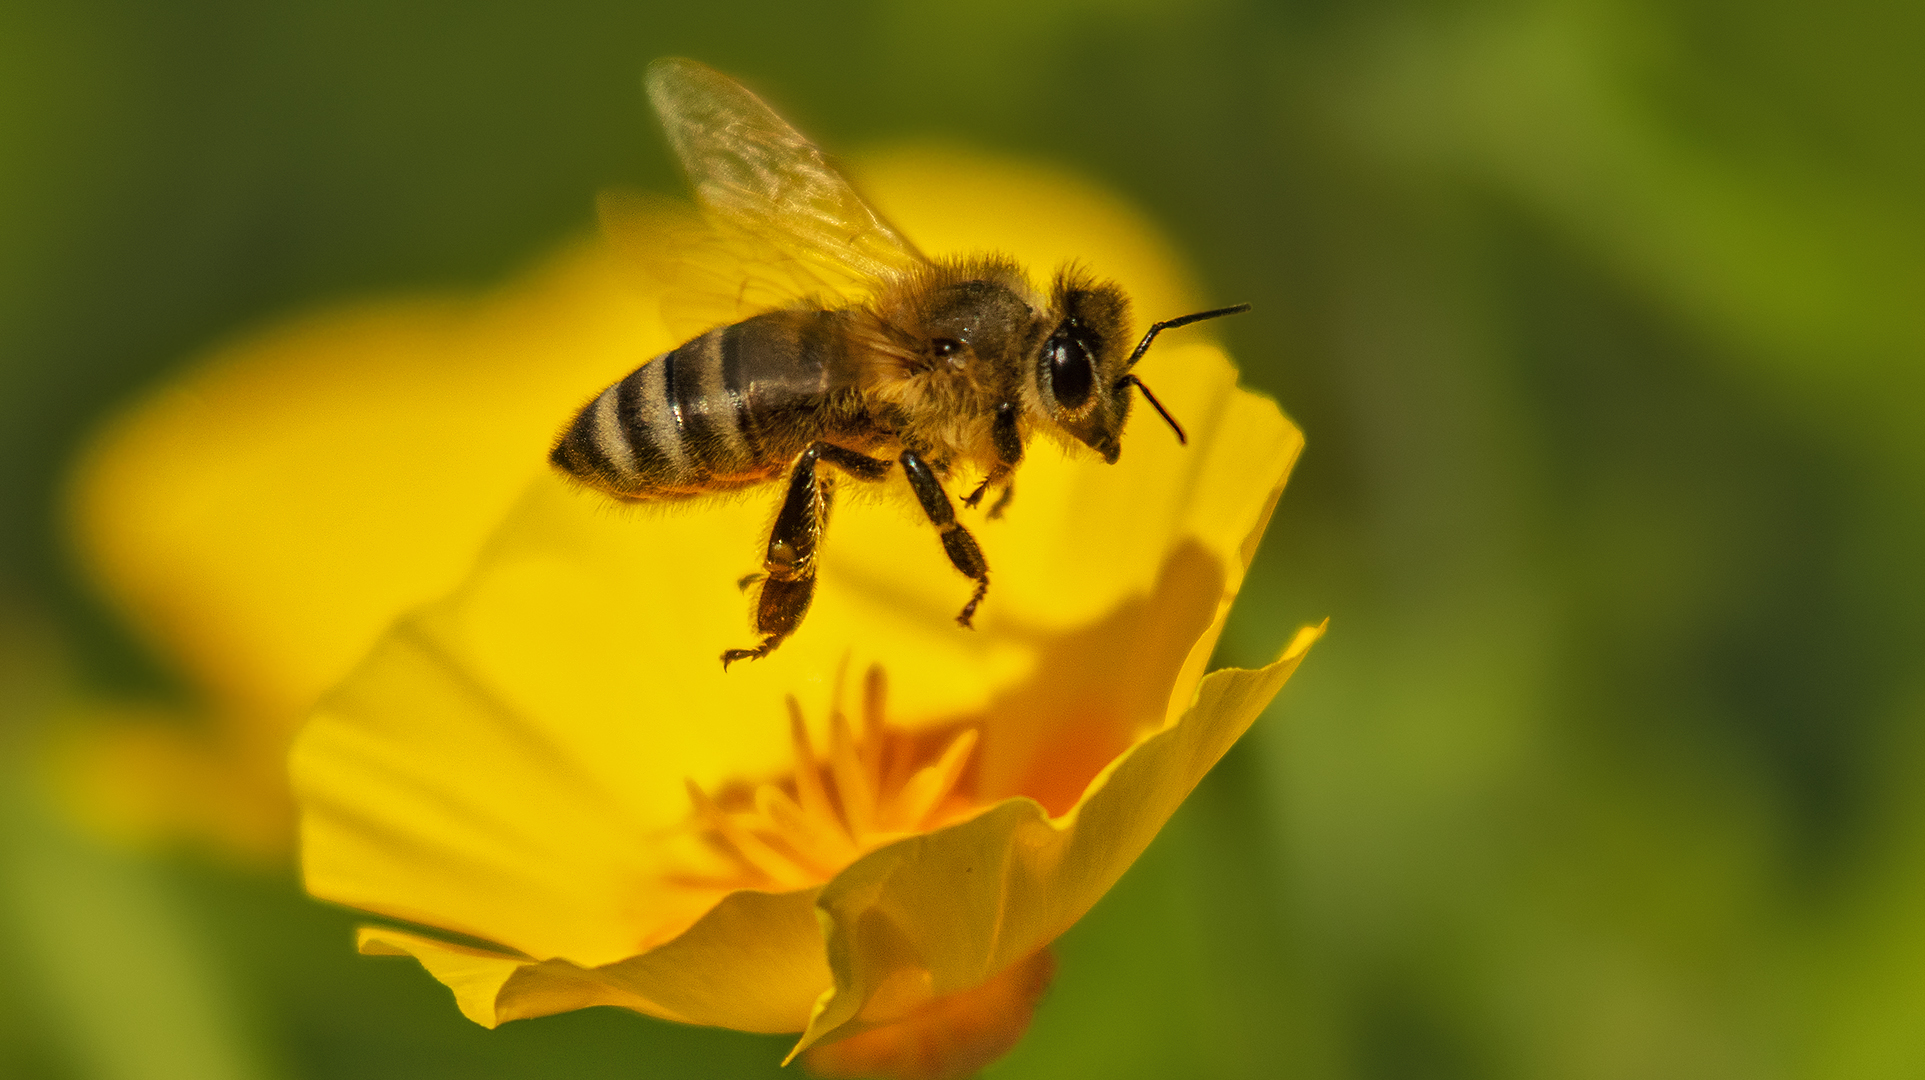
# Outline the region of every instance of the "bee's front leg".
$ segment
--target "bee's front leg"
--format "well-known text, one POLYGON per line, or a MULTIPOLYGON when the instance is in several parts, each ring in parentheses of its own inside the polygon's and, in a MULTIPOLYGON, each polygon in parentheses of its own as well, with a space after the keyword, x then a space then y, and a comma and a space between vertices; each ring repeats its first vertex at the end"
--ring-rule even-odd
POLYGON ((989 520, 999 520, 1013 499, 1013 478, 1005 480, 1001 493, 989 510, 986 515, 989 520))
POLYGON ((971 629, 973 614, 984 597, 988 586, 986 562, 973 536, 957 521, 948 495, 925 460, 913 450, 905 450, 899 458, 912 488, 929 519, 937 528, 946 553, 957 570, 977 583, 974 593, 957 618, 957 623, 971 629))
MULTIPOLYGON (((985 474, 983 478, 972 492, 962 500, 965 508, 973 509, 978 506, 989 489, 1000 484, 1004 486, 1004 491, 1008 490, 1008 482, 1009 471, 1006 467, 998 465, 985 474)), ((992 507, 992 517, 995 510, 1004 500, 1000 497, 992 507)))
POLYGON ((991 520, 999 519, 1013 497, 1013 471, 1022 462, 1024 447, 1018 422, 1019 413, 1017 404, 1005 402, 996 407, 993 415, 990 434, 997 456, 997 462, 974 491, 964 499, 964 505, 971 509, 976 507, 991 487, 1001 485, 1002 491, 987 515, 991 520))
POLYGON ((999 520, 1013 499, 1013 477, 1009 468, 999 465, 991 470, 971 493, 962 500, 966 508, 975 509, 990 488, 1000 486, 1000 493, 985 515, 988 520, 999 520))
MULTIPOLYGON (((804 450, 792 467, 787 492, 770 535, 755 610, 755 629, 764 639, 755 648, 726 650, 721 658, 725 670, 734 660, 763 658, 796 630, 812 601, 817 571, 816 558, 819 539, 829 517, 833 487, 819 471, 819 464, 827 462, 863 480, 877 480, 885 476, 892 463, 819 441, 804 450)), ((752 575, 740 584, 751 584, 758 575, 752 575)))

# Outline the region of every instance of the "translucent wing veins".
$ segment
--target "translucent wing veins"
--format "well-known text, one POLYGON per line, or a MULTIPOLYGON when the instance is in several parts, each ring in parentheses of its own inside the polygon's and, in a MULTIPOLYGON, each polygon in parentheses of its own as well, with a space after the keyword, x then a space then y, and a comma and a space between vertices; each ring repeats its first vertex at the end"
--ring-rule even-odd
POLYGON ((706 66, 687 59, 669 58, 651 64, 646 79, 647 91, 702 208, 721 223, 751 233, 786 254, 865 282, 906 273, 924 262, 923 256, 855 191, 818 149, 746 88, 706 66))

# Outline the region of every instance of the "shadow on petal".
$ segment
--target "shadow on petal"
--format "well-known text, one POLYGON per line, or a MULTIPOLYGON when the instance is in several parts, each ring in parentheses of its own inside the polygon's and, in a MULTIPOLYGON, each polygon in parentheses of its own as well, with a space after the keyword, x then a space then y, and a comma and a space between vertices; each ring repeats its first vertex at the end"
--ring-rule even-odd
POLYGON ((875 1077, 890 1080, 951 1080, 972 1075, 1010 1051, 1027 1030, 1036 1005, 1054 977, 1055 961, 1046 950, 1015 964, 978 987, 933 999, 901 1018, 839 1041, 819 1045, 804 1053, 803 1062, 810 1074, 825 1078, 875 1077))
MULTIPOLYGON (((1142 735, 1158 729, 1185 706, 1193 687, 1175 686, 1192 652, 1214 646, 1212 627, 1229 578, 1220 560, 1194 539, 1184 539, 1165 558, 1151 593, 1124 598, 1108 615, 1086 627, 1024 641, 1037 656, 1030 678, 998 695, 984 712, 963 721, 984 731, 976 789, 977 801, 987 803, 1015 795, 1033 798, 1054 815, 1072 808, 1090 781, 1142 735), (1173 702, 1173 686, 1185 700, 1173 702)), ((1005 627, 1007 637, 1026 639, 1021 628, 1005 627)))

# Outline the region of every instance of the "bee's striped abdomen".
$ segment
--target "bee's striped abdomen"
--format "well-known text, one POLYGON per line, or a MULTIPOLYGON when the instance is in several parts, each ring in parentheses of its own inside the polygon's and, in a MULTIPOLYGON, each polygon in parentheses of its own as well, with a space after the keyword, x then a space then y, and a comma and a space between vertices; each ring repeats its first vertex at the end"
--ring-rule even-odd
POLYGON ((826 399, 835 338, 827 324, 836 312, 782 312, 766 314, 703 334, 639 367, 584 407, 555 444, 550 462, 573 478, 621 497, 646 499, 689 494, 761 480, 784 467, 816 434, 811 419, 826 399))

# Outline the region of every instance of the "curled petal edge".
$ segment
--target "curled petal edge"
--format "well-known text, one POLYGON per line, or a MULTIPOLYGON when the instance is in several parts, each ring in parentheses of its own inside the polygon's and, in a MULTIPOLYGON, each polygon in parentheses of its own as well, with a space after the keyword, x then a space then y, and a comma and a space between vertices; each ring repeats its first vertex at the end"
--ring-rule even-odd
POLYGON ((388 927, 361 927, 358 936, 359 951, 371 955, 410 955, 453 992, 462 1014, 485 1027, 597 1005, 620 1006, 662 1019, 762 1033, 788 1033, 805 1025, 810 1004, 829 981, 815 909, 818 888, 781 893, 744 890, 731 893, 680 936, 653 949, 613 963, 586 968, 559 958, 539 960, 506 952, 450 943, 388 927))
POLYGON ((934 997, 975 987, 1049 944, 1086 913, 1136 859, 1198 782, 1265 709, 1324 630, 1323 625, 1301 629, 1275 662, 1257 670, 1223 669, 1206 676, 1181 720, 1137 742, 1096 776, 1076 805, 1056 819, 1031 798, 1005 799, 972 819, 881 848, 852 864, 824 886, 818 900, 835 987, 823 995, 792 1055, 826 1039, 848 1037, 910 1012, 934 997))

